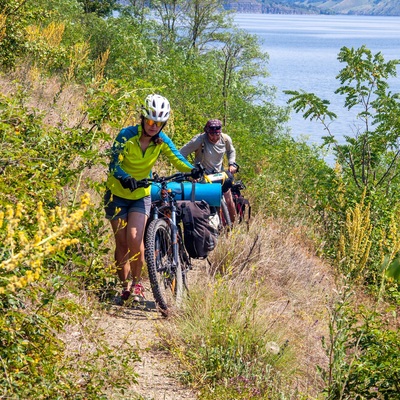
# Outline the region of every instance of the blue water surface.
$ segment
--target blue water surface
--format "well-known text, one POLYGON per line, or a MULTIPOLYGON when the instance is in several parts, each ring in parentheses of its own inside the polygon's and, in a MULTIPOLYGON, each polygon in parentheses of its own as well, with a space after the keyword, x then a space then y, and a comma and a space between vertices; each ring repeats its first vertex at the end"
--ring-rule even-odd
MULTIPOLYGON (((289 97, 282 92, 286 90, 302 90, 313 93, 331 102, 331 110, 338 115, 338 119, 329 127, 339 141, 344 142, 343 135, 353 136, 361 126, 355 116, 355 112, 347 112, 344 108, 344 97, 333 94, 341 83, 335 78, 345 65, 336 60, 341 47, 358 48, 365 44, 374 54, 381 51, 386 61, 400 58, 400 17, 354 16, 251 14, 236 14, 235 21, 238 27, 258 36, 262 50, 266 51, 270 57, 268 68, 270 75, 267 79, 267 83, 277 88, 277 104, 285 105, 289 97)), ((320 124, 304 120, 300 115, 292 112, 292 119, 289 124, 293 138, 304 138, 310 145, 322 143, 322 138, 326 133, 320 124)), ((393 92, 400 92, 400 78, 390 79, 390 87, 393 92)))

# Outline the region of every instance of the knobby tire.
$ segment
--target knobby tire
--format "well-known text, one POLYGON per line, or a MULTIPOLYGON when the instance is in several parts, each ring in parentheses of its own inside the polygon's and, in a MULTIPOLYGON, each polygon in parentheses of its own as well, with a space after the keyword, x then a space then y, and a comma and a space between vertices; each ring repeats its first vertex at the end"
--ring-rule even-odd
POLYGON ((226 227, 231 228, 232 224, 229 212, 228 207, 224 198, 223 196, 221 200, 221 205, 220 205, 223 223, 223 226, 226 227))
POLYGON ((157 219, 150 222, 146 232, 145 243, 145 256, 151 287, 156 304, 165 315, 172 309, 179 306, 182 300, 183 292, 183 282, 180 256, 178 259, 175 268, 173 268, 174 262, 172 249, 171 230, 169 224, 163 219, 157 219))

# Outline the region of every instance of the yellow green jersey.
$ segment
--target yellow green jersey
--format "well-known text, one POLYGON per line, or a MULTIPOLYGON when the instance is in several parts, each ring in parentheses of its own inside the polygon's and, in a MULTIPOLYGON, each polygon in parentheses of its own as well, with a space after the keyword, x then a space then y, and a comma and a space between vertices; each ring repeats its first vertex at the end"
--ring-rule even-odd
POLYGON ((119 180, 131 177, 139 180, 151 177, 151 170, 162 152, 179 172, 190 172, 193 167, 181 154, 167 135, 160 130, 158 137, 162 140, 162 144, 157 144, 151 141, 147 149, 143 152, 141 148, 139 140, 142 134, 142 127, 139 125, 124 128, 120 131, 114 142, 111 152, 111 160, 109 166, 109 173, 107 181, 107 188, 115 195, 127 199, 137 200, 151 194, 151 187, 145 188, 139 188, 133 191, 123 188, 119 180))

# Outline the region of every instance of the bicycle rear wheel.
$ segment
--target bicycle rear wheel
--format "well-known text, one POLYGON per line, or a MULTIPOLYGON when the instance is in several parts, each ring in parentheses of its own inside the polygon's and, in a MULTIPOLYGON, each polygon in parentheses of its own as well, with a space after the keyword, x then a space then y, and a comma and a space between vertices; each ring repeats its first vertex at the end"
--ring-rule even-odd
POLYGON ((223 226, 226 227, 231 228, 232 224, 228 208, 224 197, 222 197, 220 206, 221 214, 221 218, 223 226))
POLYGON ((183 292, 183 283, 181 265, 179 258, 174 263, 170 225, 163 219, 157 219, 150 222, 146 232, 145 243, 145 256, 149 277, 154 298, 157 305, 165 316, 170 310, 179 306, 182 300, 183 292))

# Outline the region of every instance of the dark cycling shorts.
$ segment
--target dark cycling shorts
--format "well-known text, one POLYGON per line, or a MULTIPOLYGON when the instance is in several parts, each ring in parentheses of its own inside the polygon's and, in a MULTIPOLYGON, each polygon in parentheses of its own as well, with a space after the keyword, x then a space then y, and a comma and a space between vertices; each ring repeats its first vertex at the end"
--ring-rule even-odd
POLYGON ((224 172, 227 174, 227 177, 224 182, 222 186, 222 192, 224 193, 228 191, 228 190, 232 188, 233 184, 234 177, 233 176, 231 172, 227 171, 224 172))
POLYGON ((107 219, 112 220, 119 219, 127 219, 129 212, 136 212, 144 214, 148 216, 150 215, 151 203, 151 196, 147 196, 136 200, 125 199, 118 196, 112 194, 111 191, 107 190, 104 196, 104 207, 107 219))

